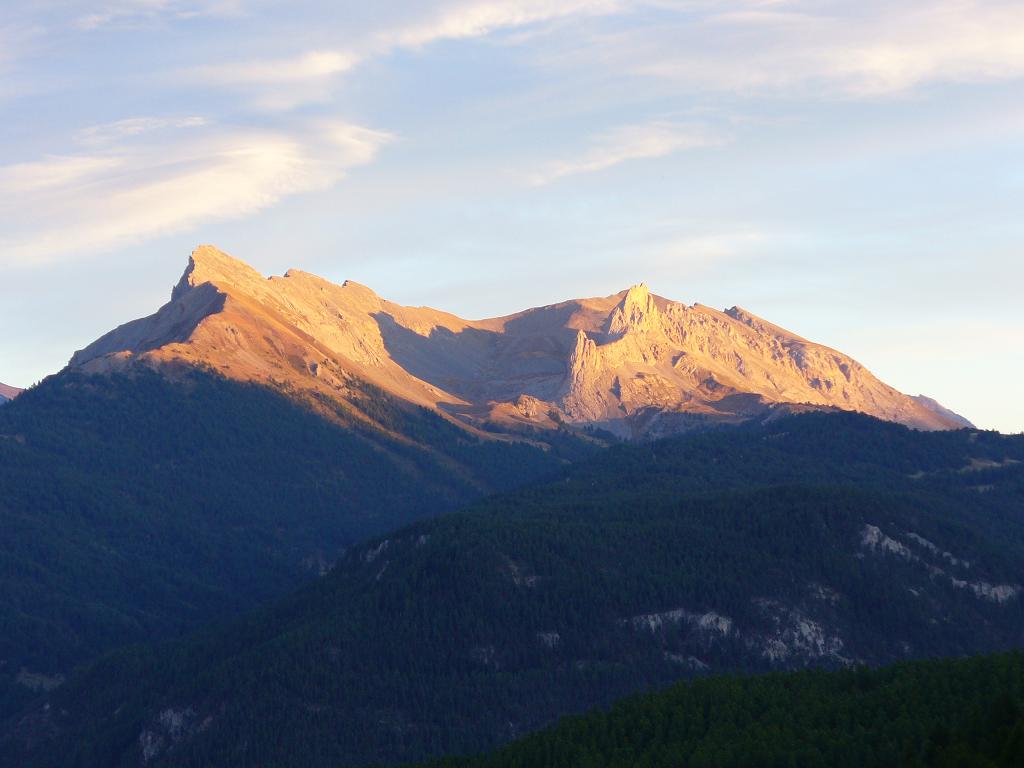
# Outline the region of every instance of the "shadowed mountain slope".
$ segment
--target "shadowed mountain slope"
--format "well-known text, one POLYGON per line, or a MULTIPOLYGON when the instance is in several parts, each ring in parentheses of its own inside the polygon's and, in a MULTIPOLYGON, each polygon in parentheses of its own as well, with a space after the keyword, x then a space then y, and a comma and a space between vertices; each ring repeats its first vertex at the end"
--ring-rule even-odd
POLYGON ((109 656, 42 699, 3 728, 0 751, 20 766, 214 766, 223 765, 338 766, 409 760, 494 747, 575 712, 682 678, 733 671, 759 671, 885 663, 913 657, 995 651, 1024 643, 1024 438, 977 432, 920 432, 855 414, 810 413, 756 425, 610 448, 553 481, 482 501, 469 512, 423 521, 348 551, 329 575, 274 606, 184 642, 109 656))
POLYGON ((10 710, 36 689, 56 684, 76 665, 126 643, 176 636, 203 623, 253 607, 315 577, 351 545, 418 518, 454 509, 489 492, 510 488, 557 470, 564 461, 594 450, 588 443, 551 431, 544 444, 478 438, 428 410, 395 399, 368 384, 349 380, 349 397, 361 406, 357 415, 327 399, 315 409, 268 387, 234 381, 190 367, 178 371, 172 379, 144 368, 94 377, 71 370, 47 380, 0 408, 0 713, 10 710))

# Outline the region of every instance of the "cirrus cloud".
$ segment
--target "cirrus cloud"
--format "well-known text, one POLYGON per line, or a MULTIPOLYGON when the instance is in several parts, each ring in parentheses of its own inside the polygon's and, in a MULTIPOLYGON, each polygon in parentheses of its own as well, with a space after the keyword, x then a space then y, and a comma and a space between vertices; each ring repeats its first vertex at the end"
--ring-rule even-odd
POLYGON ((241 0, 106 0, 106 2, 72 3, 85 6, 76 20, 76 25, 81 29, 89 31, 113 25, 137 25, 163 18, 186 19, 207 16, 232 16, 241 13, 241 0))
POLYGON ((583 153, 574 157, 553 162, 531 175, 528 181, 535 186, 546 185, 564 177, 602 171, 626 162, 664 157, 681 150, 719 146, 725 142, 722 137, 716 136, 702 126, 684 125, 663 121, 657 121, 650 123, 621 126, 597 135, 591 139, 589 148, 583 153))
POLYGON ((246 216, 293 195, 328 188, 342 179, 351 168, 371 162, 382 146, 393 139, 391 134, 343 122, 321 121, 290 131, 210 129, 197 133, 190 131, 156 144, 135 141, 102 148, 93 153, 51 156, 30 162, 0 167, 0 264, 9 268, 32 266, 137 243, 163 235, 189 230, 206 222, 246 216))
POLYGON ((398 50, 417 50, 441 41, 481 38, 503 30, 513 29, 580 16, 603 16, 622 12, 633 4, 632 0, 565 0, 555 3, 538 0, 472 0, 468 2, 438 3, 428 10, 404 14, 416 18, 384 24, 362 36, 347 47, 308 50, 281 57, 253 58, 200 65, 172 74, 175 80, 182 78, 203 86, 240 89, 256 92, 251 104, 264 111, 287 111, 308 103, 329 100, 331 82, 365 61, 390 54, 398 50))
POLYGON ((354 54, 336 51, 310 51, 292 57, 252 60, 216 65, 201 65, 187 70, 183 73, 201 84, 224 86, 243 86, 273 84, 289 84, 326 78, 350 70, 358 60, 354 54))
POLYGON ((895 3, 868 0, 854 5, 808 2, 755 3, 732 0, 696 4, 663 0, 661 8, 673 10, 690 9, 691 13, 673 14, 626 31, 595 36, 566 58, 583 63, 600 56, 607 64, 631 73, 661 78, 699 92, 719 91, 743 94, 821 95, 848 98, 869 98, 898 95, 932 83, 979 83, 1024 78, 1024 5, 1006 0, 911 0, 895 3))
POLYGON ((205 126, 207 122, 204 117, 192 116, 181 118, 168 118, 146 117, 127 118, 109 123, 87 127, 77 132, 74 138, 77 143, 85 145, 99 145, 106 144, 149 132, 172 128, 185 128, 205 126))

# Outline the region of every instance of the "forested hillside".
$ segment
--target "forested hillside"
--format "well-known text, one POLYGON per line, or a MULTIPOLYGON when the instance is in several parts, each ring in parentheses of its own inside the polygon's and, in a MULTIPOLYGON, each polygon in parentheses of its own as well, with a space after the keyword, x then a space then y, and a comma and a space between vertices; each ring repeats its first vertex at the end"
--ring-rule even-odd
POLYGON ((814 414, 650 444, 615 446, 547 483, 483 500, 469 511, 418 523, 348 551, 330 575, 273 606, 179 644, 112 655, 38 701, 29 714, 7 721, 0 751, 21 766, 174 765, 336 766, 399 761, 491 748, 571 714, 683 678, 723 673, 882 664, 908 658, 1004 650, 1024 643, 1024 439, 977 432, 922 433, 854 414, 814 414))
POLYGON ((431 764, 430 768, 563 768, 570 765, 591 768, 754 768, 894 768, 1018 768, 1024 764, 1024 657, 1020 652, 978 658, 905 663, 879 670, 813 671, 742 678, 728 676, 677 685, 665 691, 634 697, 615 704, 609 711, 568 718, 549 730, 535 734, 490 755, 468 759, 446 759, 431 764))
POLYGON ((365 407, 377 421, 372 424, 337 410, 325 415, 267 388, 193 371, 171 380, 139 368, 132 376, 87 376, 71 373, 51 378, 0 409, 0 713, 10 711, 36 688, 54 685, 76 665, 120 644, 170 637, 284 594, 329 567, 347 546, 422 516, 451 510, 490 491, 511 487, 556 470, 563 461, 593 450, 580 441, 550 432, 548 449, 522 443, 478 440, 429 411, 400 404, 367 386, 365 407))

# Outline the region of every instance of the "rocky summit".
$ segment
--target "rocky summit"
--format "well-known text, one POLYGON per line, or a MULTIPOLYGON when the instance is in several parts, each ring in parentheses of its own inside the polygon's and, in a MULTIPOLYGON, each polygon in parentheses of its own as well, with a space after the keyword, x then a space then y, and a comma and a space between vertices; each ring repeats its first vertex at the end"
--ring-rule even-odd
POLYGON ((353 381, 368 382, 405 401, 432 409, 474 432, 525 426, 553 428, 563 425, 600 428, 624 437, 649 437, 811 408, 856 411, 922 429, 956 429, 970 423, 927 397, 910 397, 883 383, 857 361, 837 351, 798 336, 737 307, 721 311, 698 304, 688 305, 653 295, 643 283, 610 296, 571 300, 490 319, 466 320, 436 309, 400 306, 349 280, 339 285, 298 270, 269 278, 212 246, 201 246, 194 251, 170 301, 152 315, 121 326, 74 355, 69 367, 96 374, 142 364, 171 372, 183 365, 208 367, 232 379, 259 382, 318 399, 326 397, 358 414, 353 381))

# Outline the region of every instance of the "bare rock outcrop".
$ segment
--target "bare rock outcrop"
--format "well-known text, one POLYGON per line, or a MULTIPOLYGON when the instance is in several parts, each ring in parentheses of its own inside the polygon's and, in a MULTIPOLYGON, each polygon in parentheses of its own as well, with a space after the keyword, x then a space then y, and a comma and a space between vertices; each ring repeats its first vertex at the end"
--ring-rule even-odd
POLYGON ((641 283, 628 289, 619 305, 614 309, 608 320, 607 332, 611 335, 622 335, 626 333, 650 333, 660 330, 660 317, 656 304, 645 283, 641 283))
POLYGON ((561 424, 592 425, 631 437, 676 431, 693 425, 746 419, 782 407, 836 408, 863 412, 923 429, 959 428, 968 422, 929 399, 909 397, 878 380, 861 364, 837 351, 809 341, 735 306, 722 312, 699 304, 687 305, 653 295, 643 282, 613 296, 572 300, 503 317, 471 321, 438 310, 397 305, 352 280, 338 285, 296 269, 268 279, 246 264, 208 245, 195 249, 168 303, 151 316, 122 325, 74 355, 70 367, 96 373, 140 364, 171 370, 180 365, 202 365, 229 377, 282 387, 294 393, 317 394, 358 410, 349 386, 354 376, 411 403, 432 408, 470 429, 501 421, 547 429, 561 424))

